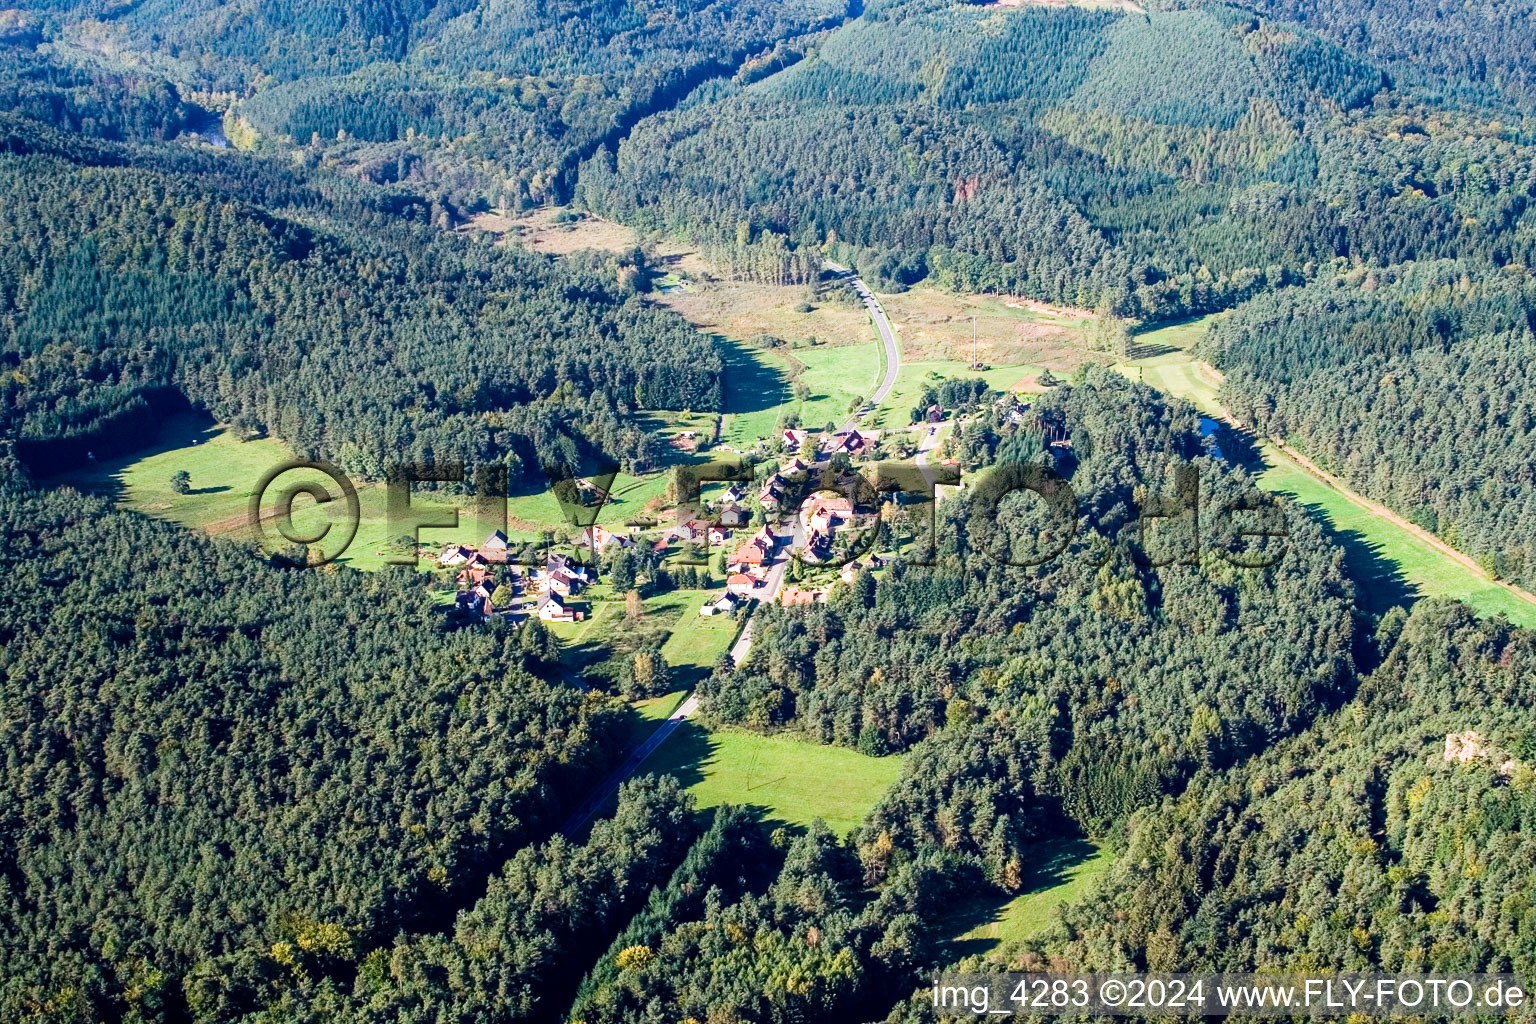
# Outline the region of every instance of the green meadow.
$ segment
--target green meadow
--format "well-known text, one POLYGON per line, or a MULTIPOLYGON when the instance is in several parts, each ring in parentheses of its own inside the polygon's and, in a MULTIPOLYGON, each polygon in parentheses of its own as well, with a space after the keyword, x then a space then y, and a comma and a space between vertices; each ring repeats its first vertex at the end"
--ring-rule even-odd
MULTIPOLYGON (((1271 444, 1260 441, 1257 447, 1263 466, 1257 480, 1263 489, 1290 497, 1320 521, 1343 548, 1349 572, 1359 585, 1362 606, 1375 614, 1395 605, 1410 604, 1417 596, 1457 598, 1485 615, 1504 615, 1517 624, 1536 627, 1536 606, 1499 586, 1396 523, 1352 502, 1344 493, 1318 477, 1271 444)), ((1226 415, 1217 397, 1218 387, 1189 352, 1209 327, 1212 317, 1205 317, 1137 335, 1137 351, 1116 369, 1157 389, 1188 400, 1207 415, 1218 417, 1226 415)))
POLYGON ((819 428, 829 422, 839 424, 844 421, 855 403, 868 399, 878 384, 882 366, 882 347, 875 339, 866 344, 832 347, 801 348, 787 353, 786 358, 802 363, 801 379, 810 391, 810 398, 799 404, 798 411, 803 426, 819 428))
POLYGON ((870 397, 882 372, 882 347, 873 340, 866 344, 765 350, 724 338, 722 342, 728 367, 724 387, 724 416, 721 439, 726 444, 743 449, 778 432, 788 416, 795 415, 802 426, 819 429, 829 422, 840 424, 847 418, 852 402, 870 397), (797 375, 810 394, 803 402, 794 398, 794 382, 797 375))
MULTIPOLYGON (((121 507, 170 520, 186 527, 236 539, 254 539, 249 512, 252 495, 268 475, 294 458, 286 446, 272 439, 240 440, 235 434, 190 415, 169 420, 152 446, 131 455, 79 470, 51 482, 113 497, 121 507), (191 477, 189 493, 177 493, 171 483, 173 475, 183 470, 191 477)), ((269 513, 279 492, 304 484, 322 487, 337 500, 321 504, 309 493, 296 493, 292 502, 292 537, 315 539, 313 546, 331 554, 340 549, 346 534, 345 502, 340 485, 319 471, 290 469, 271 481, 263 507, 269 513)), ((385 488, 364 484, 356 488, 359 516, 355 535, 337 561, 360 569, 375 570, 404 551, 392 543, 385 488)), ((417 491, 411 495, 412 517, 451 518, 458 511, 458 528, 421 530, 422 542, 431 545, 482 541, 498 524, 492 519, 479 519, 471 499, 417 491)), ((263 522, 264 546, 269 550, 288 545, 274 521, 263 522)))
POLYGON ((814 744, 784 736, 766 736, 734 729, 709 731, 690 721, 683 724, 642 766, 647 773, 676 775, 695 797, 702 809, 727 803, 760 808, 767 823, 804 826, 819 817, 841 836, 859 825, 882 794, 894 783, 900 772, 900 756, 871 758, 846 748, 814 744))
POLYGON ((1012 898, 1003 892, 995 891, 961 904, 945 923, 945 930, 954 937, 950 944, 955 957, 982 953, 1042 934, 1055 920, 1060 905, 1076 903, 1091 891, 1094 884, 1113 863, 1113 854, 1107 846, 1081 839, 1042 841, 1031 848, 1024 890, 1012 898))
MULTIPOLYGON (((48 482, 112 497, 121 507, 170 520, 189 528, 238 539, 254 537, 248 510, 253 493, 269 473, 294 459, 289 448, 272 438, 245 440, 201 417, 190 414, 168 420, 153 443, 138 452, 65 474, 48 482), (189 493, 176 493, 171 478, 182 470, 190 476, 189 493)), ((368 571, 380 568, 405 551, 395 542, 415 520, 451 522, 457 512, 458 526, 422 526, 418 537, 428 549, 455 543, 477 544, 502 525, 513 540, 537 540, 541 531, 575 533, 553 493, 545 487, 508 498, 505 521, 496 507, 485 507, 470 497, 412 487, 409 515, 391 525, 385 487, 379 484, 355 483, 359 515, 355 536, 337 562, 368 571)), ((669 484, 668 471, 638 477, 618 473, 597 520, 615 530, 663 496, 669 484)), ((331 555, 345 535, 344 500, 320 503, 307 493, 296 493, 292 503, 292 536, 318 538, 313 545, 331 555)), ((312 483, 342 500, 341 486, 319 471, 291 469, 272 481, 262 508, 270 515, 277 492, 312 483)), ((653 425, 671 437, 682 423, 706 433, 712 429, 712 415, 676 414, 653 425)), ((286 545, 269 518, 263 527, 272 547, 286 545)))

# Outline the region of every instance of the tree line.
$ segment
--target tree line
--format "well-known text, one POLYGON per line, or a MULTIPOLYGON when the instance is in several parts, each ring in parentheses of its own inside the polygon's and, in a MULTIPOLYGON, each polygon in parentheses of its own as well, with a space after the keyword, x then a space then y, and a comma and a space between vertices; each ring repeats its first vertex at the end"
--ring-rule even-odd
POLYGON ((1202 345, 1202 352, 1228 373, 1221 394, 1235 414, 1267 434, 1285 439, 1356 488, 1474 557, 1493 576, 1529 586, 1536 580, 1536 532, 1528 454, 1536 437, 1536 398, 1526 369, 1536 354, 1536 284, 1522 267, 1484 275, 1464 262, 1442 261, 1376 270, 1355 269, 1294 290, 1250 302, 1214 326, 1202 345))

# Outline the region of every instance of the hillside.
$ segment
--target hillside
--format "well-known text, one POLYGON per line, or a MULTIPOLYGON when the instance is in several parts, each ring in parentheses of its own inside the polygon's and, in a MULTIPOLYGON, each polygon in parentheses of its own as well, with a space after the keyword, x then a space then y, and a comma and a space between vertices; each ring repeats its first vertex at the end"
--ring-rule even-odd
POLYGON ((242 430, 271 432, 305 455, 334 459, 351 471, 379 480, 390 465, 454 460, 467 465, 507 464, 515 480, 552 460, 575 466, 595 446, 638 466, 655 464, 657 442, 634 424, 635 408, 718 408, 720 360, 708 341, 676 316, 640 305, 610 267, 579 261, 553 265, 542 257, 446 235, 427 224, 431 206, 408 197, 377 198, 332 179, 312 180, 257 161, 194 150, 86 144, 22 121, 8 121, 8 152, 0 157, 0 185, 13 200, 0 209, 0 306, 11 313, 0 325, 0 344, 12 373, 0 381, 0 435, 16 439, 18 455, 36 472, 47 474, 134 447, 156 417, 192 402, 242 430))

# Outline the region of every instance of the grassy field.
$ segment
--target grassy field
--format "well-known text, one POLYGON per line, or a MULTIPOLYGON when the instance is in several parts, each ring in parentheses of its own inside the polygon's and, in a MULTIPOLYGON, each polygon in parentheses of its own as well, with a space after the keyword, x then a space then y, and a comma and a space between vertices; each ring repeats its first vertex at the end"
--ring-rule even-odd
POLYGON ((748 282, 722 280, 724 272, 693 254, 673 251, 657 253, 659 262, 689 279, 689 290, 655 295, 656 301, 674 310, 701 329, 726 337, 748 340, 758 335, 773 335, 793 345, 814 338, 827 346, 859 345, 874 336, 863 305, 851 302, 826 301, 824 296, 811 303, 804 285, 780 286, 748 282))
POLYGON ((635 712, 630 721, 630 730, 625 742, 626 749, 632 749, 649 738, 656 728, 669 717, 683 701, 687 694, 686 690, 680 689, 665 695, 633 702, 631 706, 635 712))
POLYGON ((829 422, 841 424, 848 415, 853 404, 868 397, 875 389, 880 375, 881 347, 875 340, 865 344, 849 346, 799 349, 789 353, 786 358, 802 363, 801 381, 809 388, 810 397, 802 403, 792 403, 789 407, 798 411, 803 427, 820 428, 829 422))
POLYGON ((738 631, 739 621, 728 616, 700 616, 697 609, 708 599, 712 599, 719 592, 685 591, 687 598, 682 611, 662 649, 662 654, 678 681, 691 686, 700 678, 712 672, 721 655, 729 649, 738 631))
POLYGON ((727 364, 723 385, 723 404, 724 416, 721 437, 722 443, 745 449, 760 439, 777 433, 784 411, 782 407, 791 400, 790 377, 784 363, 766 352, 739 342, 722 340, 723 353, 727 364))
POLYGON ((1409 605, 1417 595, 1459 599, 1485 615, 1505 615, 1511 622, 1536 629, 1536 607, 1474 572, 1414 534, 1353 503, 1267 443, 1260 449, 1268 468, 1258 477, 1261 488, 1287 495, 1325 522, 1336 540, 1343 545, 1351 574, 1361 586, 1364 607, 1378 613, 1394 605, 1409 605))
MULTIPOLYGON (((112 497, 121 507, 167 519, 189 528, 238 539, 251 537, 248 508, 252 493, 266 474, 293 458, 287 447, 270 438, 246 441, 202 418, 189 415, 168 420, 157 439, 145 450, 49 481, 112 497), (171 485, 172 475, 182 470, 190 474, 190 493, 178 495, 171 485)), ((379 485, 358 487, 360 519, 355 538, 337 561, 361 569, 378 569, 399 549, 391 548, 385 489, 379 485)), ((411 499, 412 512, 446 516, 460 508, 460 526, 455 529, 424 528, 419 536, 430 545, 482 540, 499 524, 476 518, 472 500, 414 492, 411 499)), ((314 537, 327 522, 340 524, 344 503, 339 500, 323 506, 303 494, 293 500, 294 532, 314 537)), ((268 491, 269 496, 291 484, 317 482, 339 498, 340 486, 317 471, 294 471, 283 474, 268 491)), ((337 549, 342 531, 339 525, 315 545, 330 554, 337 549)), ((268 536, 277 536, 269 524, 268 536)))
MULTIPOLYGON (((246 441, 201 417, 189 415, 168 420, 157 439, 143 450, 47 481, 113 497, 122 507, 167 519, 187 527, 234 538, 250 537, 249 504, 253 492, 269 472, 294 458, 285 445, 271 438, 246 441), (179 470, 190 474, 190 494, 176 494, 170 479, 179 470)), ((425 491, 418 485, 411 492, 411 516, 435 519, 459 512, 458 527, 422 527, 419 537, 428 548, 457 543, 478 543, 503 524, 512 539, 534 540, 543 529, 562 534, 574 533, 553 493, 544 487, 509 497, 505 525, 498 511, 481 509, 472 498, 425 491)), ((363 570, 379 569, 398 551, 389 523, 385 487, 359 483, 357 487, 360 518, 355 538, 337 561, 363 570)), ((614 480, 610 497, 598 513, 598 521, 614 529, 660 500, 670 483, 668 471, 637 478, 621 473, 614 480)), ((295 532, 314 537, 327 522, 342 522, 343 501, 323 506, 301 494, 292 503, 295 532)), ((317 471, 285 472, 267 492, 270 497, 292 484, 317 483, 339 498, 340 486, 317 471)), ((704 432, 712 428, 711 414, 670 414, 651 426, 670 435, 683 423, 704 432)), ((315 546, 332 555, 342 531, 337 527, 315 546)), ((262 506, 270 512, 271 499, 262 506)))
POLYGON ((880 300, 900 339, 904 361, 958 361, 968 365, 974 352, 981 362, 993 365, 1035 364, 1060 372, 1070 369, 1085 359, 1084 329, 1093 317, 1087 311, 1062 309, 1021 301, 1011 306, 1006 296, 951 293, 920 285, 904 293, 879 296, 880 300))
MULTIPOLYGON (((1456 598, 1487 615, 1503 614, 1518 624, 1536 627, 1536 608, 1397 524, 1358 505, 1271 444, 1260 441, 1256 452, 1264 464, 1257 480, 1265 490, 1289 496, 1323 523, 1334 540, 1343 547, 1350 573, 1360 586, 1363 607, 1374 613, 1411 602, 1419 596, 1456 598)), ((1118 369, 1166 393, 1184 398, 1208 415, 1219 417, 1225 413, 1217 398, 1217 383, 1188 352, 1208 328, 1211 318, 1202 318, 1138 335, 1135 356, 1118 369)))
POLYGON ((645 762, 644 769, 653 774, 674 774, 695 796, 701 808, 727 803, 760 808, 769 824, 807 825, 819 816, 837 833, 844 834, 856 827, 899 774, 900 757, 871 758, 841 747, 824 746, 779 736, 765 736, 732 729, 710 732, 688 721, 645 762))
POLYGON ((726 616, 704 617, 696 613, 706 598, 706 591, 674 590, 645 599, 645 615, 637 621, 626 617, 623 597, 602 583, 585 591, 576 600, 577 606, 586 605, 587 616, 585 621, 547 624, 556 637, 564 643, 564 661, 575 672, 597 678, 617 679, 625 660, 639 650, 660 648, 670 669, 673 686, 689 691, 709 672, 734 639, 738 622, 726 616))
POLYGON ((1030 873, 1023 892, 1010 898, 1006 893, 998 892, 977 898, 959 907, 945 923, 947 931, 953 936, 952 949, 955 957, 981 953, 1041 934, 1054 920, 1057 909, 1063 903, 1072 904, 1083 898, 1114 860, 1109 848, 1086 840, 1074 839, 1043 842, 1032 848, 1033 860, 1028 866, 1030 873))
POLYGON ((881 352, 877 342, 833 347, 763 350, 735 341, 723 340, 727 362, 721 442, 742 449, 777 433, 787 416, 796 414, 801 424, 817 430, 829 422, 840 423, 847 417, 852 401, 868 397, 879 380, 881 352), (804 403, 793 398, 793 381, 797 375, 810 392, 804 403))

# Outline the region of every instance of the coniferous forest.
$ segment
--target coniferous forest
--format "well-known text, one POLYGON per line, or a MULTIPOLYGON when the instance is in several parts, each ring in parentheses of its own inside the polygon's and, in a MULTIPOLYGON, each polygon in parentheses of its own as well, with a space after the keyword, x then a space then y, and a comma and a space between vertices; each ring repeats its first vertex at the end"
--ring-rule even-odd
MULTIPOLYGON (((1443 599, 1372 612, 1343 538, 1293 500, 1261 498, 1254 460, 1213 450, 1197 410, 1107 367, 1087 364, 1020 404, 969 375, 921 390, 914 423, 935 403, 965 416, 948 447, 967 484, 938 505, 931 537, 914 507, 880 527, 904 554, 833 588, 826 603, 755 607, 748 654, 701 670, 702 725, 905 760, 855 828, 765 825, 761 808, 705 802, 688 777, 634 775, 583 828, 570 824, 632 747, 635 712, 539 620, 468 625, 434 605, 418 572, 282 568, 252 550, 58 485, 58 474, 141 449, 163 421, 190 411, 376 482, 404 463, 505 467, 513 482, 578 473, 601 451, 638 476, 667 461, 654 414, 726 412, 733 353, 650 296, 656 239, 691 242, 731 278, 816 291, 825 254, 886 293, 921 285, 1081 307, 1138 332, 1214 313, 1195 354, 1219 374, 1226 408, 1510 582, 1536 587, 1536 251, 1531 2, 1415 0, 992 4, 944 0, 419 0, 405 3, 23 0, 0 24, 0 1021, 162 1024, 776 1024, 935 1020, 924 991, 936 970, 1536 972, 1536 634, 1443 599), (1106 850, 1103 877, 1028 936, 979 955, 957 943, 956 907, 1028 893, 1048 847, 1091 838, 1106 850), (555 203, 637 228, 644 246, 552 258, 468 228, 472 215, 555 203), (1049 470, 1073 489, 1079 514, 1066 523, 1016 485, 1049 470), (1197 469, 1199 514, 1148 520, 1197 469)), ((623 555, 635 605, 663 555, 623 555)))

